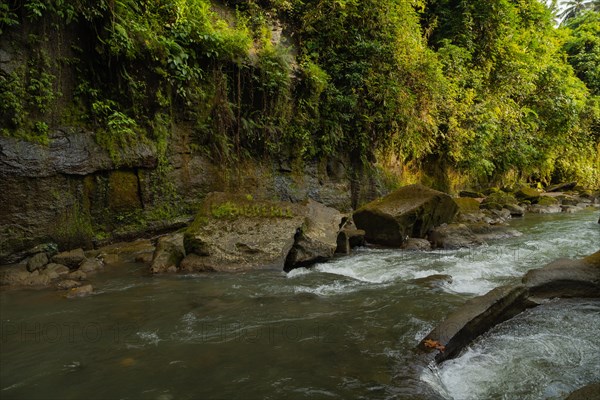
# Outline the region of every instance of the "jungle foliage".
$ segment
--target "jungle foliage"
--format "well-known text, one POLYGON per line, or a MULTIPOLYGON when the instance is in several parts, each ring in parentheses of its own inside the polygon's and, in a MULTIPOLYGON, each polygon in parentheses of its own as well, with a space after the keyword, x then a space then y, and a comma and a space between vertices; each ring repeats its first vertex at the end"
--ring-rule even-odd
POLYGON ((140 140, 153 142, 164 154, 173 124, 191 125, 190 151, 203 151, 218 162, 232 162, 245 157, 267 157, 303 160, 343 154, 362 164, 394 158, 404 164, 421 165, 434 162, 460 173, 481 184, 507 179, 539 181, 574 179, 591 186, 600 186, 599 14, 591 8, 557 29, 552 11, 538 0, 219 0, 11 0, 0 6, 0 42, 4 46, 23 47, 18 34, 29 38, 23 57, 29 63, 9 71, 0 68, 0 130, 5 134, 45 142, 49 129, 62 123, 86 124, 97 131, 97 140, 117 157, 118 149, 140 140), (66 42, 69 56, 51 51, 51 43, 66 42), (76 77, 71 91, 59 82, 69 73, 76 77))

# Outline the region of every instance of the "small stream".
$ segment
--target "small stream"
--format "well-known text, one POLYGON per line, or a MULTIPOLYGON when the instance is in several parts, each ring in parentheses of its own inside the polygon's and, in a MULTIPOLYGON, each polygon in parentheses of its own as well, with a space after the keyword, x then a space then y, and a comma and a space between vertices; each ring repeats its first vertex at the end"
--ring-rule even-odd
POLYGON ((577 258, 593 253, 600 248, 600 228, 597 211, 583 211, 577 214, 529 215, 510 224, 524 235, 472 249, 421 253, 362 248, 352 255, 318 265, 310 270, 266 271, 237 274, 150 276, 145 266, 134 263, 108 267, 94 278, 95 295, 69 300, 52 290, 4 291, 0 292, 0 399, 230 399, 333 398, 398 399, 561 399, 572 390, 600 379, 600 301, 554 301, 526 312, 494 328, 471 345, 460 357, 439 367, 421 368, 413 348, 437 323, 466 300, 502 284, 518 281, 523 273, 561 257, 577 258), (451 274, 453 282, 430 288, 413 280, 435 274, 451 274))

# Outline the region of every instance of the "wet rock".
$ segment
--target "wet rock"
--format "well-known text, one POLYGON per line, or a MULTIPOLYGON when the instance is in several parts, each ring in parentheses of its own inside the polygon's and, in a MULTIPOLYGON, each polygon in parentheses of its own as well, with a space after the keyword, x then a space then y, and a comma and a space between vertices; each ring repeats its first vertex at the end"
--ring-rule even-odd
POLYGON ((525 213, 525 208, 515 204, 505 204, 503 208, 504 208, 510 212, 511 217, 522 217, 525 213))
POLYGON ((106 265, 112 264, 134 262, 138 256, 146 254, 152 255, 155 249, 153 243, 148 239, 140 239, 130 242, 121 242, 101 247, 99 250, 99 256, 106 265))
POLYGON ((87 274, 87 273, 94 272, 103 268, 103 264, 101 260, 95 259, 86 259, 81 265, 78 270, 81 271, 87 274))
POLYGON ((93 288, 91 284, 80 286, 69 289, 66 295, 67 298, 71 298, 82 297, 87 296, 93 293, 93 288))
POLYGON ((350 254, 352 248, 366 245, 365 244, 365 232, 364 230, 348 228, 344 228, 338 233, 337 242, 336 253, 346 254, 350 254))
POLYGON ((82 283, 78 281, 68 279, 59 282, 56 284, 56 288, 60 290, 67 290, 78 287, 82 285, 82 283))
POLYGON ((415 238, 410 238, 404 242, 401 248, 405 250, 424 251, 431 250, 431 244, 427 239, 415 238))
POLYGON ((526 309, 537 305, 528 299, 528 289, 524 286, 502 286, 491 291, 484 295, 469 300, 450 315, 421 341, 419 348, 424 351, 433 351, 427 344, 427 341, 443 345, 445 349, 437 354, 435 358, 438 363, 457 356, 461 350, 477 337, 499 323, 509 319, 526 309))
POLYGON ((576 390, 569 395, 565 400, 600 400, 600 382, 596 383, 593 383, 576 390))
POLYGON ((481 224, 472 224, 468 225, 470 229, 477 238, 482 242, 486 242, 491 240, 508 239, 506 238, 518 237, 522 235, 522 233, 515 229, 505 225, 495 225, 485 224, 479 223, 481 224))
POLYGON ((403 187, 384 197, 367 204, 356 211, 353 216, 354 222, 359 229, 365 230, 366 234, 365 238, 367 242, 399 248, 408 237, 424 238, 427 233, 434 227, 452 221, 458 211, 458 207, 451 197, 444 193, 417 184, 403 187))
POLYGON ((181 261, 180 266, 180 270, 188 272, 214 272, 215 270, 213 261, 206 257, 192 253, 185 256, 185 258, 181 261))
POLYGON ((66 275, 70 272, 69 268, 61 264, 51 263, 50 263, 46 266, 45 271, 53 272, 60 276, 66 275))
POLYGON ((60 253, 52 257, 52 262, 64 265, 71 269, 77 269, 81 263, 85 260, 85 254, 82 248, 60 253))
POLYGON ((556 297, 600 297, 600 251, 581 260, 561 259, 555 261, 539 269, 533 269, 527 272, 522 281, 529 289, 532 295, 539 297, 549 298, 556 297))
POLYGON ((481 296, 471 299, 452 313, 440 324, 425 337, 418 346, 421 350, 429 352, 435 349, 439 351, 435 358, 438 363, 454 357, 473 340, 494 326, 516 315, 526 309, 539 305, 542 300, 557 297, 589 297, 596 298, 600 297, 600 251, 589 256, 579 260, 560 259, 541 268, 531 270, 523 277, 521 285, 512 285, 499 287, 481 296))
POLYGON ((560 208, 563 213, 575 213, 580 211, 584 209, 581 207, 570 205, 562 205, 560 208))
POLYGON ((479 212, 469 213, 462 213, 464 212, 459 213, 455 221, 455 222, 460 223, 479 223, 484 222, 489 223, 489 219, 483 211, 477 211, 479 212))
POLYGON ((309 199, 303 206, 304 221, 299 233, 296 234, 293 246, 286 258, 284 270, 288 271, 294 268, 307 266, 319 262, 324 261, 332 257, 336 250, 338 234, 343 217, 339 211, 309 199))
POLYGON ((32 272, 27 271, 25 267, 21 266, 17 266, 15 267, 3 267, 3 271, 0 272, 0 285, 3 286, 47 286, 51 280, 46 274, 40 274, 39 270, 35 270, 32 272))
POLYGON ((184 241, 184 237, 183 233, 179 233, 172 235, 167 235, 159 238, 156 248, 154 252, 150 270, 152 273, 173 272, 177 270, 177 268, 185 256, 184 241))
POLYGON ((499 210, 490 210, 492 215, 501 222, 505 222, 510 219, 511 219, 511 213, 508 209, 504 208, 503 208, 499 210))
MULTIPOLYGON (((213 193, 205 199, 195 220, 184 234, 184 245, 187 256, 182 262, 181 269, 203 271, 209 270, 222 271, 239 271, 255 269, 283 269, 286 258, 293 246, 295 241, 302 233, 302 228, 306 218, 302 206, 293 203, 255 200, 244 196, 221 193, 213 193)), ((336 235, 332 238, 335 247, 336 235)))
POLYGON ((48 258, 46 254, 46 253, 41 252, 43 253, 38 253, 32 256, 28 261, 26 266, 27 270, 31 272, 35 270, 41 269, 48 264, 48 258))
POLYGON ((453 279, 451 275, 443 274, 436 274, 425 277, 414 279, 412 282, 419 285, 427 287, 439 287, 445 284, 449 284, 453 282, 453 279))
POLYGON ((78 271, 74 271, 68 274, 68 278, 72 280, 80 280, 80 281, 88 279, 87 278, 87 274, 84 272, 80 270, 76 270, 78 271))
POLYGON ((553 205, 547 206, 537 204, 533 204, 529 206, 528 205, 527 210, 532 213, 547 214, 554 213, 558 213, 562 212, 562 208, 561 207, 557 205, 553 205))
POLYGON ((428 235, 428 239, 431 243, 432 248, 455 249, 474 246, 482 244, 483 242, 473 234, 469 227, 464 224, 445 224, 432 230, 428 235))
POLYGON ((574 189, 577 184, 577 182, 573 181, 575 182, 572 182, 557 184, 549 186, 546 188, 546 192, 561 192, 574 189))
POLYGON ((120 258, 119 255, 120 254, 100 252, 99 257, 103 262, 106 265, 112 265, 116 264, 120 262, 120 258))

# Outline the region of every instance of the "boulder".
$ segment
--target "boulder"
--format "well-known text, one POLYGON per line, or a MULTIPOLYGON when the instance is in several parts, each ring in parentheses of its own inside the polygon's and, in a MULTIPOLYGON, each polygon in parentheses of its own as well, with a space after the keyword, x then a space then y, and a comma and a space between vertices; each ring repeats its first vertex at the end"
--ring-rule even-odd
POLYGON ((600 400, 600 382, 592 383, 574 391, 565 400, 600 400))
POLYGON ((503 208, 504 208, 510 212, 511 217, 522 217, 525 213, 525 209, 522 207, 518 205, 514 204, 505 204, 503 208))
POLYGON ((64 265, 71 269, 77 269, 81 263, 85 260, 85 254, 82 248, 77 249, 65 252, 62 252, 52 257, 52 261, 55 263, 64 265))
POLYGON ((437 349, 441 351, 434 358, 438 363, 454 357, 473 340, 499 323, 509 319, 528 308, 537 305, 529 300, 526 286, 518 285, 516 286, 503 286, 492 290, 484 295, 469 300, 461 307, 452 313, 423 339, 418 346, 421 350, 428 351, 432 350, 431 344, 435 343, 442 345, 437 349))
POLYGON ((74 271, 68 274, 68 278, 72 280, 86 280, 87 278, 87 274, 84 272, 80 270, 76 270, 78 271, 74 271))
POLYGON ((87 273, 94 272, 98 270, 103 268, 103 264, 101 260, 95 259, 87 259, 80 265, 79 270, 87 274, 87 273))
POLYGON ((541 193, 537 190, 529 187, 521 187, 520 189, 515 192, 515 195, 518 199, 523 200, 528 200, 532 202, 536 202, 539 198, 541 193))
MULTIPOLYGON (((179 268, 180 270, 188 272, 212 272, 216 271, 214 266, 216 265, 215 261, 205 256, 202 256, 192 253, 185 256, 185 257, 181 262, 179 268)), ((239 270, 242 268, 233 266, 231 270, 239 270)))
POLYGON ((403 187, 384 197, 367 204, 356 211, 353 216, 356 226, 366 232, 365 238, 367 242, 394 247, 400 247, 406 239, 410 237, 423 238, 434 227, 452 221, 458 211, 458 207, 452 198, 445 193, 439 192, 421 185, 417 184, 403 187))
POLYGON ((336 253, 349 254, 352 248, 365 245, 365 232, 364 230, 349 228, 344 228, 338 233, 337 242, 336 253))
POLYGON ((185 255, 184 242, 184 237, 183 233, 175 233, 177 234, 163 236, 159 238, 156 248, 154 252, 150 270, 153 273, 169 272, 174 270, 176 271, 185 255))
POLYGON ((87 284, 82 286, 76 287, 69 289, 66 295, 67 298, 71 298, 82 297, 89 295, 93 293, 93 288, 91 284, 87 284))
POLYGON ((422 251, 431 250, 431 244, 427 239, 415 238, 409 238, 409 239, 405 241, 401 247, 404 250, 422 251))
POLYGON ((510 193, 507 193, 500 191, 489 194, 481 203, 481 208, 490 209, 496 209, 500 210, 505 207, 509 204, 514 204, 515 206, 518 202, 514 195, 510 193))
POLYGON ((0 286, 47 286, 50 282, 50 277, 45 274, 40 274, 39 270, 35 270, 32 272, 28 272, 23 266, 18 266, 16 267, 3 267, 3 271, 0 274, 0 286))
POLYGON ((26 266, 27 270, 31 272, 35 270, 41 269, 48 264, 48 258, 46 254, 47 253, 41 252, 43 253, 38 253, 32 256, 28 261, 26 266))
POLYGON ((581 260, 561 259, 557 260, 539 269, 533 269, 527 272, 521 281, 528 287, 531 294, 537 297, 549 298, 556 297, 600 297, 600 251, 581 260))
POLYGON ((435 357, 436 362, 441 362, 457 355, 473 340, 494 326, 514 316, 528 308, 534 307, 542 303, 543 299, 559 297, 589 297, 596 298, 600 297, 600 251, 580 260, 560 259, 541 268, 528 271, 522 280, 522 284, 503 286, 492 290, 484 295, 468 300, 464 305, 453 312, 421 341, 418 347, 424 351, 430 352, 434 350, 440 351, 435 357))
POLYGON ((57 275, 61 276, 65 275, 69 273, 69 268, 61 264, 51 263, 50 263, 46 266, 45 271, 48 271, 56 273, 57 275))
POLYGON ((562 212, 562 208, 558 205, 554 205, 546 206, 537 204, 533 204, 529 206, 528 205, 527 210, 532 213, 545 214, 558 213, 562 212))
POLYGON ((561 192, 574 189, 577 185, 577 182, 567 182, 569 183, 564 183, 552 185, 546 188, 546 192, 561 192))
POLYGON ((463 197, 453 199, 458 206, 461 213, 473 213, 478 212, 480 208, 480 202, 474 199, 475 198, 463 197))
MULTIPOLYGON (((306 208, 294 203, 270 201, 257 201, 245 196, 220 193, 211 193, 206 197, 196 218, 184 234, 184 246, 187 256, 182 262, 181 268, 188 271, 238 271, 271 268, 283 269, 285 261, 297 238, 301 238, 306 216, 306 208)), ((333 246, 337 237, 333 235, 333 246)))
POLYGON ((445 224, 438 227, 429 232, 428 239, 430 241, 433 248, 454 249, 469 247, 482 244, 483 242, 475 236, 475 235, 466 224, 445 224))
POLYGON ((472 233, 476 236, 478 240, 482 242, 486 242, 490 240, 495 240, 504 239, 521 236, 523 234, 515 229, 505 225, 493 225, 482 223, 478 223, 476 224, 469 224, 468 226, 472 233))
MULTIPOLYGON (((286 257, 284 270, 288 271, 294 268, 308 266, 317 262, 324 261, 332 257, 336 250, 338 234, 342 222, 343 216, 339 211, 309 199, 303 206, 304 222, 300 230, 296 235, 293 247, 286 257)), ((351 246, 349 237, 349 245, 351 246)))
POLYGON ((558 203, 560 202, 556 199, 552 197, 548 196, 540 196, 540 197, 537 202, 538 205, 543 206, 552 206, 560 204, 558 203))
POLYGON ((152 242, 148 239, 140 239, 130 242, 120 242, 105 246, 99 249, 98 255, 106 265, 120 263, 135 262, 136 258, 146 254, 153 254, 155 248, 152 242))
POLYGON ((81 286, 82 284, 81 282, 69 279, 58 282, 55 287, 60 290, 68 290, 81 286))

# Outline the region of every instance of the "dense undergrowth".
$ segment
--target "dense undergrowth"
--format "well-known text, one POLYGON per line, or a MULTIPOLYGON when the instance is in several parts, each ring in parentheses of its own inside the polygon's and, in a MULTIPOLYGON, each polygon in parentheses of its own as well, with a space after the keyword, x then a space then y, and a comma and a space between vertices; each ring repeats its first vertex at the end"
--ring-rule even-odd
POLYGON ((418 169, 432 163, 463 176, 472 185, 511 180, 541 182, 575 179, 588 186, 600 187, 600 16, 592 10, 556 29, 551 11, 536 0, 428 0, 261 0, 211 2, 207 0, 11 0, 0 5, 0 42, 13 55, 8 68, 0 68, 0 127, 2 134, 45 143, 52 128, 61 125, 83 125, 95 129, 97 140, 118 161, 120 148, 143 140, 155 145, 166 169, 164 156, 174 124, 191 125, 190 152, 203 152, 218 162, 233 162, 249 157, 285 158, 300 161, 336 155, 348 156, 360 165, 391 161, 418 169))

